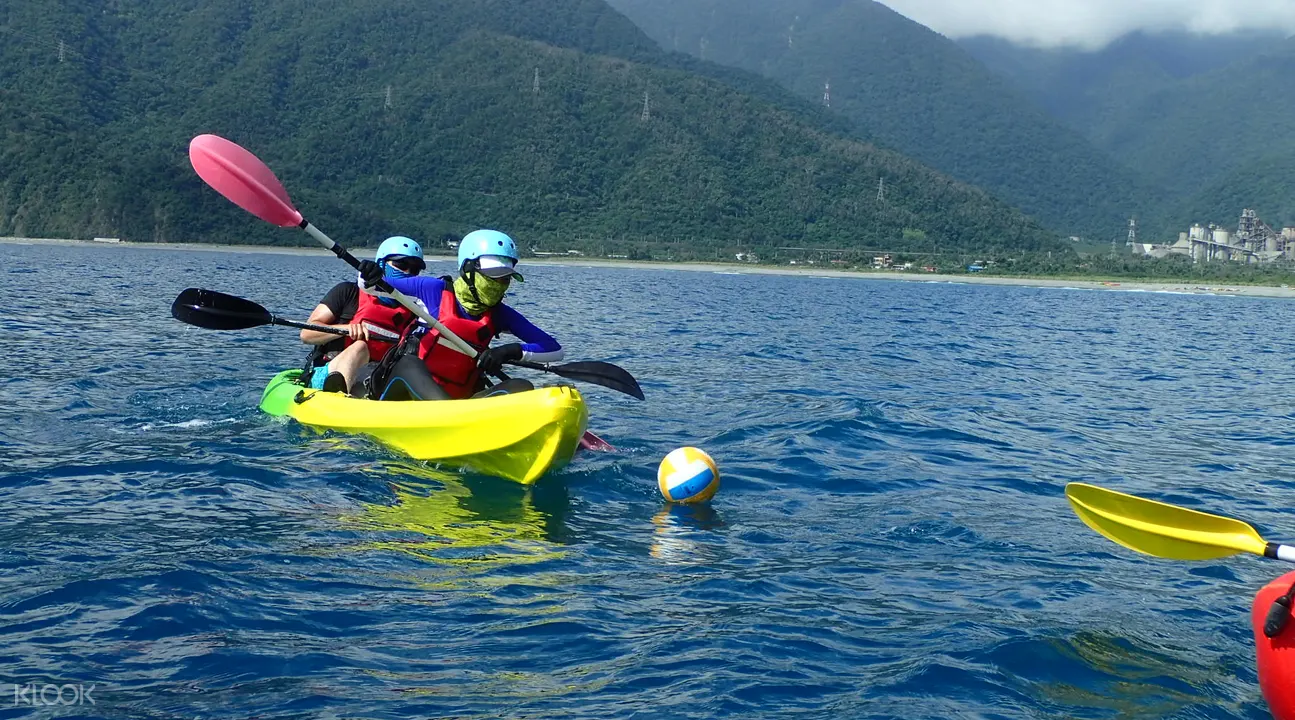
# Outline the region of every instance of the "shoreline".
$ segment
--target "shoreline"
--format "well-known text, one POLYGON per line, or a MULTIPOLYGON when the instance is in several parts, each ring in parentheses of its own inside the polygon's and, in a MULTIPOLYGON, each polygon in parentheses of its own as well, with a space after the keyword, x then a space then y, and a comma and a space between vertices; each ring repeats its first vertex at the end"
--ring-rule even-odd
MULTIPOLYGON (((569 266, 761 275, 804 276, 813 278, 852 279, 951 284, 979 284, 1109 291, 1243 296, 1277 298, 1295 298, 1295 288, 1263 285, 1216 284, 1186 280, 1158 282, 1095 278, 1091 279, 1020 277, 968 274, 956 275, 891 271, 843 270, 805 266, 778 266, 716 262, 674 262, 640 261, 586 257, 544 257, 523 260, 529 266, 569 266)), ((114 243, 67 239, 0 237, 0 244, 119 248, 141 248, 177 251, 223 252, 331 257, 333 253, 321 247, 288 247, 261 245, 228 245, 204 243, 114 243)), ((452 261, 452 256, 430 255, 429 262, 452 261)), ((360 255, 374 248, 350 248, 360 255)))

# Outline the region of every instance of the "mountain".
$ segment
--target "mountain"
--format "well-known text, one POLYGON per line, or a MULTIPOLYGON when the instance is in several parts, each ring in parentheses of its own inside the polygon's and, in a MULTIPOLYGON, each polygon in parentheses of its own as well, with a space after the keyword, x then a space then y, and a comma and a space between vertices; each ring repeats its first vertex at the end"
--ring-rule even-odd
POLYGON ((1254 162, 1295 151, 1295 99, 1288 90, 1295 66, 1295 40, 1289 40, 1272 47, 1271 51, 1214 71, 1181 80, 1132 101, 1092 130, 1101 143, 1145 174, 1181 193, 1197 193, 1224 175, 1254 162))
POLYGON ((397 232, 432 238, 482 225, 508 228, 529 244, 696 258, 742 247, 800 246, 979 253, 1042 250, 1066 252, 1052 234, 994 197, 891 152, 843 135, 850 124, 749 73, 664 52, 623 16, 598 0, 113 0, 92 6, 65 1, 11 5, 0 31, 0 234, 69 236, 116 235, 132 240, 298 242, 303 238, 256 222, 204 187, 186 163, 188 138, 205 131, 224 135, 251 149, 272 166, 309 217, 343 242, 369 241, 397 232))
POLYGON ((829 85, 831 108, 858 123, 868 137, 967 182, 982 186, 1058 231, 1104 237, 1120 232, 1129 214, 1158 199, 1129 172, 1082 137, 1041 110, 1020 91, 990 71, 952 41, 870 0, 609 0, 664 47, 763 74, 809 100, 820 101, 829 85))
POLYGON ((1203 224, 1214 223, 1225 228, 1236 229, 1242 208, 1254 209, 1261 220, 1276 228, 1295 226, 1295 181, 1291 170, 1295 165, 1295 151, 1288 147, 1285 151, 1272 153, 1218 174, 1199 190, 1170 208, 1169 216, 1177 220, 1177 224, 1162 231, 1162 237, 1171 238, 1194 222, 1203 224))
POLYGON ((1040 50, 984 38, 963 41, 972 53, 1033 94, 1054 113, 1164 192, 1166 199, 1151 225, 1162 239, 1171 238, 1193 222, 1212 222, 1234 227, 1243 208, 1254 208, 1270 225, 1295 224, 1295 194, 1290 169, 1295 158, 1295 98, 1288 91, 1291 76, 1295 78, 1295 39, 1259 32, 1206 37, 1181 34, 1127 36, 1099 52, 1086 52, 1069 49, 1040 50))
POLYGON ((1279 33, 1266 31, 1241 31, 1219 35, 1202 35, 1182 31, 1148 32, 1136 31, 1123 36, 1097 50, 1068 47, 1033 47, 986 35, 958 39, 957 43, 991 70, 1024 91, 1051 114, 1092 139, 1103 118, 1144 95, 1164 89, 1178 81, 1215 71, 1261 54, 1284 37, 1279 33))

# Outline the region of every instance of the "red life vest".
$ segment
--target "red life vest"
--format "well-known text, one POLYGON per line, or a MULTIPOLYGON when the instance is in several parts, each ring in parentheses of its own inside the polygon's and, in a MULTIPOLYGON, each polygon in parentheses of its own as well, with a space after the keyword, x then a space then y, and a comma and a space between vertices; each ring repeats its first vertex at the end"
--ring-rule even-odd
MULTIPOLYGON (((459 399, 468 398, 476 391, 480 376, 475 360, 453 348, 437 343, 442 334, 432 327, 419 343, 418 357, 423 360, 433 378, 452 398, 459 399)), ((493 309, 488 311, 478 320, 458 316, 456 298, 451 284, 447 282, 436 318, 450 331, 480 352, 486 349, 497 334, 493 321, 493 309)))
POLYGON ((1295 571, 1271 582, 1257 593, 1252 608, 1252 622, 1256 645, 1258 678, 1263 695, 1275 720, 1295 720, 1295 618, 1291 610, 1284 610, 1288 617, 1288 625, 1276 638, 1268 638, 1264 632, 1264 625, 1275 600, 1286 593, 1295 581, 1295 571))
MULTIPOLYGON (((377 297, 360 291, 357 310, 350 323, 354 324, 362 322, 370 326, 371 337, 367 342, 371 361, 379 361, 393 348, 401 335, 411 324, 415 318, 411 312, 399 305, 393 307, 385 305, 377 297), (391 337, 389 341, 375 338, 381 335, 381 330, 390 333, 391 337), (375 326, 379 330, 375 334, 373 330, 375 326)), ((355 341, 349 337, 345 340, 348 347, 355 341)))

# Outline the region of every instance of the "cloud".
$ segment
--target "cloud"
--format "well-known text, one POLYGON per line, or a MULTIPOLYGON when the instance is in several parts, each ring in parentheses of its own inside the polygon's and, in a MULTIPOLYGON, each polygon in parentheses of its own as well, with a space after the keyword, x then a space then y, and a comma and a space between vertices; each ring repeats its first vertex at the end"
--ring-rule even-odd
POLYGON ((1242 30, 1279 30, 1295 34, 1295 0, 881 0, 882 4, 936 31, 953 38, 984 34, 999 36, 1021 43, 1045 47, 1068 45, 1092 49, 1100 48, 1120 36, 1136 30, 1153 32, 1179 30, 1202 34, 1218 34, 1242 30))

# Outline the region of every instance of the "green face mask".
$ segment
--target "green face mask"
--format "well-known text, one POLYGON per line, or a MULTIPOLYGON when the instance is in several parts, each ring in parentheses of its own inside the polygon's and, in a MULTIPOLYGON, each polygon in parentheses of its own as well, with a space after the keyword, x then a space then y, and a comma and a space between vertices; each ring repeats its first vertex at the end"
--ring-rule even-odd
POLYGON ((510 281, 492 279, 478 272, 473 274, 475 279, 476 297, 474 297, 465 278, 460 274, 455 280, 454 285, 455 295, 459 302, 471 315, 478 316, 498 305, 502 300, 510 285, 510 281))

